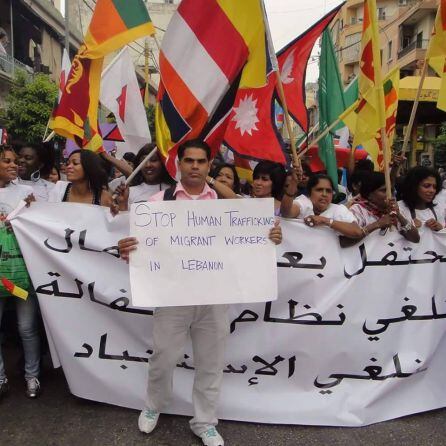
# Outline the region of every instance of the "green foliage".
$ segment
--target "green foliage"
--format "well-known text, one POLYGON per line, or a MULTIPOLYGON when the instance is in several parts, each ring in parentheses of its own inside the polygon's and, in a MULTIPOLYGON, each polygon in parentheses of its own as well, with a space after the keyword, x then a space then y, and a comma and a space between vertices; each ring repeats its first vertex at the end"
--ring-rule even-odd
POLYGON ((446 166, 446 122, 443 122, 440 127, 438 136, 434 139, 428 141, 434 146, 435 152, 434 150, 435 164, 438 167, 442 167, 446 166))
POLYGON ((42 74, 36 74, 29 83, 27 77, 23 72, 18 72, 13 86, 10 93, 7 98, 8 105, 5 116, 6 124, 8 130, 13 139, 17 139, 29 143, 38 143, 42 141, 47 123, 55 103, 58 93, 58 88, 56 84, 50 80, 49 76, 42 74))

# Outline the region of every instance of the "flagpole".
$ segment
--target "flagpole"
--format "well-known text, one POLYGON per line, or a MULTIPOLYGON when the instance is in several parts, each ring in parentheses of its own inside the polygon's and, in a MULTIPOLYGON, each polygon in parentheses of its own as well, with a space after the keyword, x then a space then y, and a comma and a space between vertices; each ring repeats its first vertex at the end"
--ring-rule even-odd
POLYGON ((269 50, 272 66, 276 74, 277 84, 279 96, 284 113, 285 124, 286 126, 290 141, 290 145, 293 159, 293 164, 296 168, 301 166, 300 158, 298 156, 296 148, 296 142, 293 136, 290 116, 287 105, 282 82, 279 66, 272 39, 271 32, 265 8, 264 1, 262 0, 261 2, 265 24, 266 33, 269 46, 269 50))
POLYGON ((309 151, 311 147, 317 144, 332 130, 341 122, 341 118, 338 118, 312 141, 307 146, 304 150, 300 151, 298 155, 299 159, 300 159, 309 151))
MULTIPOLYGON (((159 148, 155 147, 143 160, 133 171, 127 179, 126 178, 125 185, 126 187, 130 185, 130 184, 138 173, 142 170, 146 163, 155 155, 159 148)), ((112 198, 115 202, 119 194, 114 193, 113 192, 112 198)))
POLYGON ((417 111, 422 90, 427 73, 428 69, 428 62, 427 58, 425 58, 423 67, 418 88, 413 105, 408 125, 405 132, 402 150, 403 155, 406 152, 411 134, 417 111))
POLYGON ((145 41, 145 47, 144 51, 145 57, 145 85, 144 100, 144 104, 147 109, 149 105, 149 82, 150 78, 149 65, 149 45, 148 38, 146 38, 145 41))

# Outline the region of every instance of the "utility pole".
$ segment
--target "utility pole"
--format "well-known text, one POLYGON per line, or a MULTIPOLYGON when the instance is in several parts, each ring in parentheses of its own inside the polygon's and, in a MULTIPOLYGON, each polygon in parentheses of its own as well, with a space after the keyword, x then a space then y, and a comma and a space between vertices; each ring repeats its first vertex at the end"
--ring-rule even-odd
POLYGON ((65 48, 69 57, 70 54, 70 43, 69 35, 70 37, 69 26, 69 2, 68 0, 64 0, 65 2, 65 18, 64 22, 65 26, 65 48))

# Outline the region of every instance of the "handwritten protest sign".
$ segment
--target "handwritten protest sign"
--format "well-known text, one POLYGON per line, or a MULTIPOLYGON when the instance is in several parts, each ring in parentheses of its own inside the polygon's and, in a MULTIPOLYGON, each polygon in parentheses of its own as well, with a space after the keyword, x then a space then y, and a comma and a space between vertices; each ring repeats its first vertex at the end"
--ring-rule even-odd
POLYGON ((273 199, 244 200, 166 201, 133 204, 130 213, 130 234, 139 240, 138 250, 131 254, 130 271, 133 305, 145 307, 220 304, 254 302, 263 302, 277 299, 277 276, 275 247, 267 236, 275 221, 273 199))

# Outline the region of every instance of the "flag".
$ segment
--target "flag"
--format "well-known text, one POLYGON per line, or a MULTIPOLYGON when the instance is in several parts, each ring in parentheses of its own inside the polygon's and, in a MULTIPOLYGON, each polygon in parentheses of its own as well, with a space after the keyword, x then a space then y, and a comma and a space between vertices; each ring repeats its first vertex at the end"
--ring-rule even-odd
POLYGON ((267 81, 265 85, 255 88, 238 88, 233 107, 229 115, 224 140, 224 144, 239 156, 254 160, 267 160, 283 164, 287 162, 284 150, 284 143, 275 123, 275 100, 274 96, 277 80, 276 72, 273 67, 271 58, 276 56, 272 52, 271 44, 267 41, 266 56, 267 64, 265 73, 267 81))
POLYGON ((22 299, 25 300, 28 298, 28 291, 25 290, 19 287, 9 280, 5 278, 1 278, 1 282, 3 286, 10 294, 14 296, 22 299))
POLYGON ((437 107, 442 110, 446 111, 446 0, 441 0, 438 9, 434 25, 434 30, 430 42, 426 57, 430 66, 435 70, 442 80, 437 103, 437 107))
POLYGON ((67 80, 71 67, 71 62, 68 53, 66 49, 63 50, 62 63, 60 77, 59 82, 59 86, 58 103, 60 102, 62 95, 66 85, 67 80))
POLYGON ((136 39, 154 33, 154 28, 143 0, 134 0, 130 2, 123 0, 98 0, 84 42, 74 60, 59 104, 51 122, 50 127, 58 134, 67 138, 75 139, 81 147, 96 150, 102 147, 102 141, 97 122, 101 75, 104 57, 108 54, 136 39))
MULTIPOLYGON (((331 38, 330 31, 326 30, 322 33, 320 64, 318 100, 319 104, 319 131, 322 132, 338 119, 339 116, 346 108, 344 100, 344 94, 333 43, 331 38)), ((319 143, 319 157, 324 164, 328 174, 337 188, 338 178, 336 155, 332 134, 328 133, 319 143)), ((343 127, 342 122, 338 128, 343 127)))
POLYGON ((166 160, 166 165, 171 175, 176 176, 176 157, 178 146, 184 141, 198 137, 205 139, 212 144, 214 152, 218 150, 223 137, 228 114, 232 108, 238 88, 255 88, 266 84, 266 59, 265 28, 261 0, 246 0, 242 1, 224 0, 183 0, 171 20, 163 40, 159 58, 160 74, 161 79, 158 91, 155 119, 157 144, 166 160))
MULTIPOLYGON (((396 120, 398 104, 400 71, 398 67, 389 73, 383 82, 386 120, 386 131, 388 146, 391 147, 394 139, 396 128, 396 120)), ((363 143, 363 147, 369 154, 373 160, 378 171, 384 171, 384 158, 380 128, 378 129, 375 138, 363 143)))
MULTIPOLYGON (((354 137, 353 148, 359 145, 363 145, 368 141, 375 140, 378 129, 385 128, 385 106, 384 101, 383 88, 378 81, 381 77, 381 69, 376 8, 376 0, 364 0, 364 7, 363 28, 361 46, 360 69, 358 79, 359 95, 358 102, 353 105, 340 117, 344 122, 354 133, 354 137)), ((379 155, 375 153, 375 160, 377 163, 379 155)))
MULTIPOLYGON (((388 74, 383 81, 384 98, 385 106, 386 131, 389 147, 391 147, 395 135, 397 110, 398 106, 400 72, 398 66, 388 74)), ((384 160, 381 137, 381 127, 376 127, 370 138, 361 140, 361 144, 371 157, 374 162, 376 169, 382 171, 384 168, 384 160)), ((350 107, 341 117, 343 121, 350 129, 354 133, 358 127, 359 117, 361 110, 357 102, 350 107)), ((357 141, 356 134, 354 140, 357 141)))
POLYGON ((338 12, 345 2, 343 2, 327 14, 310 28, 279 51, 277 55, 281 76, 283 86, 289 112, 291 116, 300 126, 305 133, 308 133, 309 128, 308 111, 306 107, 306 96, 305 92, 306 72, 308 62, 313 48, 317 40, 338 12))
POLYGON ((133 64, 128 48, 126 46, 115 58, 106 69, 102 75, 100 102, 114 114, 120 132, 131 151, 137 153, 142 146, 151 142, 151 137, 145 109, 141 96, 140 90, 133 64))

